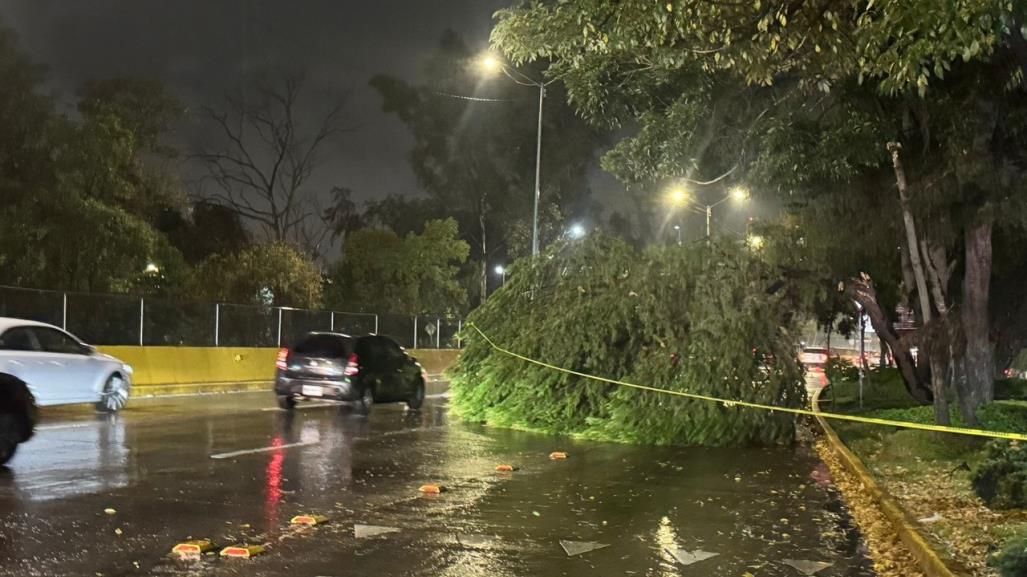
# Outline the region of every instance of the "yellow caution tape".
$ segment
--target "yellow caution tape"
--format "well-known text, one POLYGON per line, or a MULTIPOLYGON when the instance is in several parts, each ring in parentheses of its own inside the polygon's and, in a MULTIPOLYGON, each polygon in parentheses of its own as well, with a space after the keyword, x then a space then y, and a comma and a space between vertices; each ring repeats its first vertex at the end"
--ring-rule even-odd
POLYGON ((925 424, 835 413, 827 413, 817 410, 783 407, 722 398, 631 383, 588 374, 552 365, 502 348, 493 341, 473 323, 468 323, 492 348, 502 353, 536 365, 568 374, 611 384, 647 391, 660 393, 721 404, 727 408, 742 407, 800 415, 817 416, 839 420, 911 429, 1017 441, 1027 441, 1027 435, 1008 432, 1000 432, 969 428, 925 424))

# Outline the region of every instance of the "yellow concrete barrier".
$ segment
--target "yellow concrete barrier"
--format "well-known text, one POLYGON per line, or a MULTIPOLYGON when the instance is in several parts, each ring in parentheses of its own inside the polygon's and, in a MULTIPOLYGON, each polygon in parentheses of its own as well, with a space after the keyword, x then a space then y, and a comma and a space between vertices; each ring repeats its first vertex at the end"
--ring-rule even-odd
MULTIPOLYGON (((102 346, 99 350, 133 366, 133 386, 136 395, 163 394, 177 394, 193 392, 221 392, 264 389, 273 381, 275 374, 275 359, 278 348, 206 347, 176 347, 102 346)), ((460 351, 452 350, 411 350, 411 354, 420 361, 428 374, 440 374, 455 362, 460 351)))

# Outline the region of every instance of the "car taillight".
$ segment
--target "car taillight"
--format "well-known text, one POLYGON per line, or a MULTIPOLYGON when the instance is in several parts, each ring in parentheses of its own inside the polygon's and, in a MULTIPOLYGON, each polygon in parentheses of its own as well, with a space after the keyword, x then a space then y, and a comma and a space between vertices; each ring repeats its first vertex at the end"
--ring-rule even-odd
POLYGON ((358 374, 359 370, 359 357, 355 354, 351 354, 348 360, 347 366, 344 371, 345 376, 354 376, 358 374))
POLYGON ((276 367, 281 370, 287 370, 288 359, 290 351, 286 348, 282 348, 277 352, 276 363, 276 367))

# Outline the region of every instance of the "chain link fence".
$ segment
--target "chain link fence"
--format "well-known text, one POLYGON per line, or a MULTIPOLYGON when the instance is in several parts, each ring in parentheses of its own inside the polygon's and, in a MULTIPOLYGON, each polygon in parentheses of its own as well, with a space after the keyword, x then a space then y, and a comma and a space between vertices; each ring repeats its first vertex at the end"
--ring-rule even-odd
POLYGON ((222 303, 191 302, 124 295, 66 292, 0 286, 0 316, 40 321, 61 327, 88 343, 98 345, 265 347, 286 346, 308 331, 327 331, 358 335, 375 333, 390 336, 403 346, 410 348, 459 348, 461 344, 456 336, 463 325, 460 319, 436 315, 409 316, 405 315, 306 310, 287 307, 268 307, 222 303))

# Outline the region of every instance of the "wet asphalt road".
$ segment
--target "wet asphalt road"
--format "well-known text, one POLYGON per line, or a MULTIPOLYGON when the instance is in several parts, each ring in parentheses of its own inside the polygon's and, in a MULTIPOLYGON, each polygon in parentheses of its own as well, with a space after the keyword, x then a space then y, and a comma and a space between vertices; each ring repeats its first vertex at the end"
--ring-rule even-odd
POLYGON ((81 406, 45 412, 38 433, 0 474, 0 575, 51 576, 137 575, 444 576, 740 576, 747 572, 757 577, 804 575, 785 560, 831 562, 817 576, 872 576, 858 536, 822 465, 804 448, 726 450, 649 448, 578 441, 448 422, 445 399, 431 399, 420 413, 395 405, 378 406, 369 419, 335 406, 306 408, 290 414, 276 409, 268 393, 134 400, 122 414, 104 417, 81 406), (267 552, 251 560, 206 558, 185 563, 167 557, 173 544, 189 538, 209 538, 221 546, 241 542, 267 544, 267 552), (307 529, 291 529, 288 519, 303 512, 328 515, 330 523, 307 529), (560 546, 560 540, 610 545, 572 557, 560 546), (355 539, 354 524, 393 527, 399 532, 355 539), (417 487, 435 482, 449 489, 440 496, 422 497, 417 487), (696 563, 684 553, 698 551, 718 554, 696 563), (514 474, 493 471, 501 462, 520 467, 514 474), (567 461, 549 461, 550 451, 568 451, 567 461))

